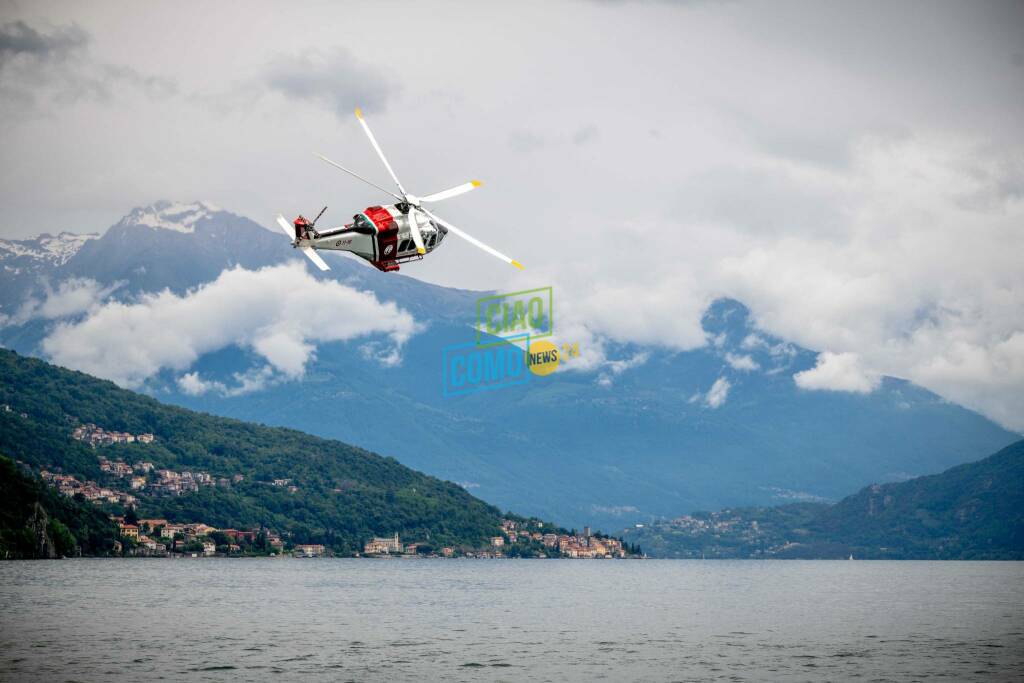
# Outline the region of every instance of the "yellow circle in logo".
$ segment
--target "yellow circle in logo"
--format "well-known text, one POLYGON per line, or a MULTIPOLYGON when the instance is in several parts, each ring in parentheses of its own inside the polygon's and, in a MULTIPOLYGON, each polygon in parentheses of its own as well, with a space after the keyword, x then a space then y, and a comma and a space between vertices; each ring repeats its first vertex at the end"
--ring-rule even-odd
POLYGON ((527 354, 527 363, 530 371, 536 375, 545 376, 554 372, 557 368, 559 364, 559 351, 555 344, 546 340, 531 342, 527 354))

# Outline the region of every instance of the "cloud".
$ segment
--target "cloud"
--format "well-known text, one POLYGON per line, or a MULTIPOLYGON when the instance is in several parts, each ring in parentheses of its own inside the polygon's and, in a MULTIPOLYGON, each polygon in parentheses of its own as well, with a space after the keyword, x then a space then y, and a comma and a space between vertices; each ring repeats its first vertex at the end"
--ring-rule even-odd
POLYGON ((539 150, 550 144, 546 138, 528 130, 514 130, 509 135, 509 144, 515 150, 527 153, 539 150))
POLYGON ((265 366, 252 368, 244 372, 233 373, 234 385, 230 386, 220 381, 203 379, 198 372, 186 373, 177 378, 176 385, 181 392, 191 396, 198 396, 210 393, 216 393, 222 396, 233 397, 260 391, 282 380, 287 377, 278 372, 270 365, 265 366))
MULTIPOLYGON (((616 360, 604 358, 599 367, 602 369, 597 381, 601 386, 611 386, 613 383, 613 377, 645 363, 649 360, 650 352, 637 352, 626 358, 616 360)), ((570 360, 570 367, 575 369, 570 360)))
MULTIPOLYGON (((811 349, 857 354, 865 371, 904 377, 1017 429, 1024 429, 1024 377, 1019 340, 1024 331, 1024 198, 1021 3, 941 3, 924 12, 912 2, 879 10, 869 3, 803 3, 780 8, 763 3, 690 6, 639 4, 526 6, 502 18, 502 32, 517 40, 495 40, 494 18, 486 12, 462 12, 457 21, 435 12, 378 3, 321 6, 315 22, 270 2, 243 16, 225 5, 126 13, 114 5, 69 3, 30 11, 64 27, 79 26, 91 39, 51 45, 52 58, 42 59, 26 47, 13 47, 0 78, 2 107, 26 108, 16 95, 53 105, 55 90, 76 91, 58 76, 80 58, 92 64, 84 73, 102 81, 94 65, 116 61, 181 83, 181 92, 245 92, 244 106, 213 107, 185 99, 117 98, 119 107, 91 107, 102 95, 88 92, 71 106, 46 106, 47 119, 3 138, 0 190, 8 234, 38 232, 41 205, 50 224, 105 229, 131 196, 209 196, 252 216, 269 216, 289 206, 321 206, 327 193, 351 190, 307 155, 322 144, 337 144, 354 169, 387 178, 357 125, 339 126, 334 111, 386 106, 384 148, 403 181, 427 191, 482 176, 488 188, 445 205, 442 216, 528 265, 520 275, 455 240, 403 272, 438 284, 506 292, 551 283, 558 289, 558 333, 573 316, 583 354, 577 367, 597 369, 617 343, 684 349, 707 345, 699 322, 708 302, 725 295, 742 300, 765 332, 811 349), (627 27, 645 42, 601 40, 609 25, 627 27), (197 29, 232 25, 231 40, 207 40, 197 29), (13 77, 31 65, 48 70, 41 80, 13 77), (338 26, 387 26, 387 40, 376 31, 338 31, 338 26), (601 133, 576 146, 572 138, 590 126, 601 133)), ((40 35, 53 38, 61 31, 28 16, 24 20, 40 35)))
POLYGON ((819 354, 814 368, 797 373, 793 376, 796 384, 803 389, 841 391, 857 393, 870 393, 879 386, 880 377, 862 367, 858 355, 854 353, 838 353, 824 352, 819 354))
POLYGON ((521 152, 527 153, 535 151, 551 146, 563 146, 571 144, 577 147, 587 146, 598 141, 601 136, 599 128, 591 123, 580 127, 570 134, 560 131, 553 135, 543 135, 533 130, 521 129, 513 130, 509 135, 509 143, 512 149, 521 152))
MULTIPOLYGON (((691 194, 671 208, 677 220, 637 205, 636 215, 614 227, 612 245, 588 237, 587 214, 564 226, 565 240, 587 245, 587 260, 566 259, 548 276, 598 349, 603 338, 685 349, 719 342, 704 338, 699 322, 708 302, 723 295, 747 303, 757 328, 810 349, 856 354, 856 367, 830 378, 833 364, 801 378, 807 388, 869 391, 881 375, 901 376, 1018 430, 1024 428, 1024 278, 1018 254, 1024 252, 1024 200, 1017 189, 1024 183, 1023 152, 993 149, 979 138, 917 133, 900 139, 867 135, 851 145, 848 169, 821 169, 817 163, 753 156, 739 180, 759 166, 778 181, 778 197, 767 204, 736 202, 738 179, 691 194), (731 204, 728 213, 701 213, 715 192, 714 206, 731 204), (647 247, 655 225, 660 247, 647 247)), ((790 342, 769 346, 756 332, 740 343, 745 350, 763 349, 780 361, 796 353, 790 342)))
POLYGON ((756 349, 767 344, 763 337, 755 333, 750 333, 742 340, 741 344, 742 348, 749 350, 756 349))
POLYGON ((159 76, 143 74, 128 65, 103 63, 95 60, 90 53, 91 35, 76 24, 54 28, 46 33, 20 20, 0 25, 0 99, 4 100, 0 111, 9 117, 25 119, 41 113, 35 105, 41 103, 66 105, 82 100, 109 102, 119 88, 124 87, 157 99, 176 94, 177 86, 174 80, 159 76))
POLYGON ((306 50, 300 55, 285 55, 275 58, 264 70, 261 79, 264 86, 290 99, 314 103, 347 120, 357 106, 369 112, 382 112, 390 98, 394 96, 399 87, 385 73, 370 64, 362 62, 347 50, 339 47, 329 51, 306 50))
POLYGON ((584 145, 596 141, 600 136, 600 131, 595 125, 588 125, 582 127, 573 134, 571 139, 574 145, 584 145))
POLYGON ((725 403, 732 384, 725 377, 719 377, 713 384, 705 396, 705 404, 711 408, 716 409, 725 403))
POLYGON ((226 387, 222 382, 202 380, 198 372, 191 372, 182 375, 176 381, 179 390, 188 395, 193 396, 199 396, 211 392, 226 393, 226 387))
POLYGON ((380 342, 372 341, 364 344, 359 347, 359 351, 364 359, 373 361, 384 367, 395 367, 401 364, 401 360, 400 348, 394 345, 384 344, 380 342))
POLYGON ((48 282, 43 282, 44 296, 42 300, 32 297, 25 301, 14 315, 5 317, 0 315, 0 327, 11 325, 21 325, 33 319, 42 319, 51 320, 79 315, 94 308, 122 286, 122 281, 112 285, 104 286, 89 278, 70 278, 59 283, 55 290, 48 282))
POLYGON ((726 353, 725 358, 727 363, 734 369, 742 371, 751 371, 759 369, 759 364, 749 355, 743 355, 730 353, 726 353))
MULTIPOLYGON (((285 378, 299 378, 315 354, 317 344, 385 334, 394 353, 419 329, 412 316, 392 303, 380 303, 374 296, 331 281, 318 281, 309 274, 302 263, 296 262, 252 271, 239 267, 222 273, 215 281, 180 296, 169 291, 144 295, 138 303, 109 302, 91 311, 83 321, 59 324, 43 343, 43 352, 56 363, 112 380, 124 386, 137 386, 162 369, 185 371, 202 355, 237 343, 264 358, 269 369, 285 378)), ((179 389, 199 393, 212 390, 227 392, 247 391, 272 377, 263 370, 255 375, 237 376, 238 388, 212 384, 192 373, 178 379, 179 389)))
POLYGON ((42 33, 20 20, 0 25, 0 64, 4 64, 19 57, 26 56, 43 61, 62 61, 70 55, 83 49, 89 41, 89 35, 77 25, 55 29, 49 34, 42 33))
POLYGON ((593 325, 589 324, 582 316, 582 311, 565 296, 563 290, 558 291, 557 318, 558 322, 551 340, 557 348, 562 349, 560 371, 589 373, 598 372, 597 383, 604 387, 612 386, 616 377, 647 362, 651 355, 649 351, 637 351, 632 349, 619 347, 614 339, 608 335, 595 333, 593 325), (564 347, 570 347, 576 355, 570 356, 564 347))

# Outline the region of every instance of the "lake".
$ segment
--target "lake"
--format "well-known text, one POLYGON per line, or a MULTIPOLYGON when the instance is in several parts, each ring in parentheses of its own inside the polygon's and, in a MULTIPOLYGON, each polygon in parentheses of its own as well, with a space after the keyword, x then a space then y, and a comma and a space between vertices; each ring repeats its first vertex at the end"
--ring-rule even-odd
POLYGON ((285 678, 336 680, 711 680, 1010 680, 1024 672, 1024 563, 964 562, 430 560, 280 559, 94 559, 0 563, 0 676, 5 680, 94 680, 158 678, 201 680, 275 680, 285 678))

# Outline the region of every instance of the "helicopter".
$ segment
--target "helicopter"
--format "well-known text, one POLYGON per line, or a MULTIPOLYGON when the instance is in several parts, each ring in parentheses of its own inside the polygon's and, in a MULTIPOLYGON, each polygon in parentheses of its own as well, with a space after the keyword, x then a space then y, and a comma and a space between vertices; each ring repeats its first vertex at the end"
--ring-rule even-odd
POLYGON ((398 179, 361 112, 357 107, 355 114, 373 147, 399 190, 397 194, 378 185, 321 154, 314 156, 398 200, 394 204, 371 206, 353 216, 353 223, 321 232, 315 229, 316 223, 326 210, 327 206, 311 221, 300 215, 291 224, 281 215, 277 215, 277 223, 293 241, 293 248, 298 248, 322 271, 331 269, 316 251, 320 249, 351 252, 384 272, 399 271, 399 264, 421 259, 440 245, 448 233, 452 233, 517 268, 523 269, 522 264, 477 239, 438 216, 423 206, 461 195, 483 185, 475 180, 438 192, 423 196, 409 194, 398 179))

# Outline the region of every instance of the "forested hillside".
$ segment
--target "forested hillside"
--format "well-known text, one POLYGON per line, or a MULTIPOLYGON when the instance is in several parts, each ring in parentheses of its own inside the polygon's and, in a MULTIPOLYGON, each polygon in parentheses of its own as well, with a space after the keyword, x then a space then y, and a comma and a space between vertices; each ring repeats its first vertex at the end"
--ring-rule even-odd
POLYGON ((847 543, 862 554, 893 555, 907 558, 964 559, 1024 559, 1024 441, 1020 441, 981 461, 954 467, 940 474, 921 477, 904 482, 870 486, 826 509, 815 519, 812 529, 820 537, 847 543))
POLYGON ((117 535, 117 528, 103 512, 89 503, 62 496, 46 486, 32 474, 20 471, 10 458, 0 457, 0 559, 18 559, 66 557, 80 555, 99 555, 112 553, 117 535))
POLYGON ((847 558, 926 559, 1024 559, 1024 441, 1019 441, 980 461, 955 467, 942 473, 901 482, 869 486, 833 505, 809 503, 763 508, 738 508, 709 513, 700 512, 630 530, 626 539, 639 543, 654 556, 689 558, 847 558))
MULTIPOLYGON (((354 552, 371 536, 398 533, 405 539, 444 545, 479 547, 500 530, 500 511, 471 496, 460 486, 415 472, 393 460, 339 442, 313 437, 293 430, 256 425, 167 406, 104 381, 0 349, 0 454, 23 462, 35 470, 47 470, 114 485, 100 466, 101 458, 126 464, 151 463, 156 470, 203 472, 212 481, 226 481, 230 484, 202 486, 184 495, 137 495, 139 517, 163 517, 173 522, 203 522, 220 527, 249 528, 260 526, 276 529, 294 543, 323 543, 340 552, 354 552), (71 437, 76 426, 95 424, 110 432, 153 433, 153 443, 116 443, 98 448, 71 437)), ((308 410, 300 405, 281 409, 308 410)))

